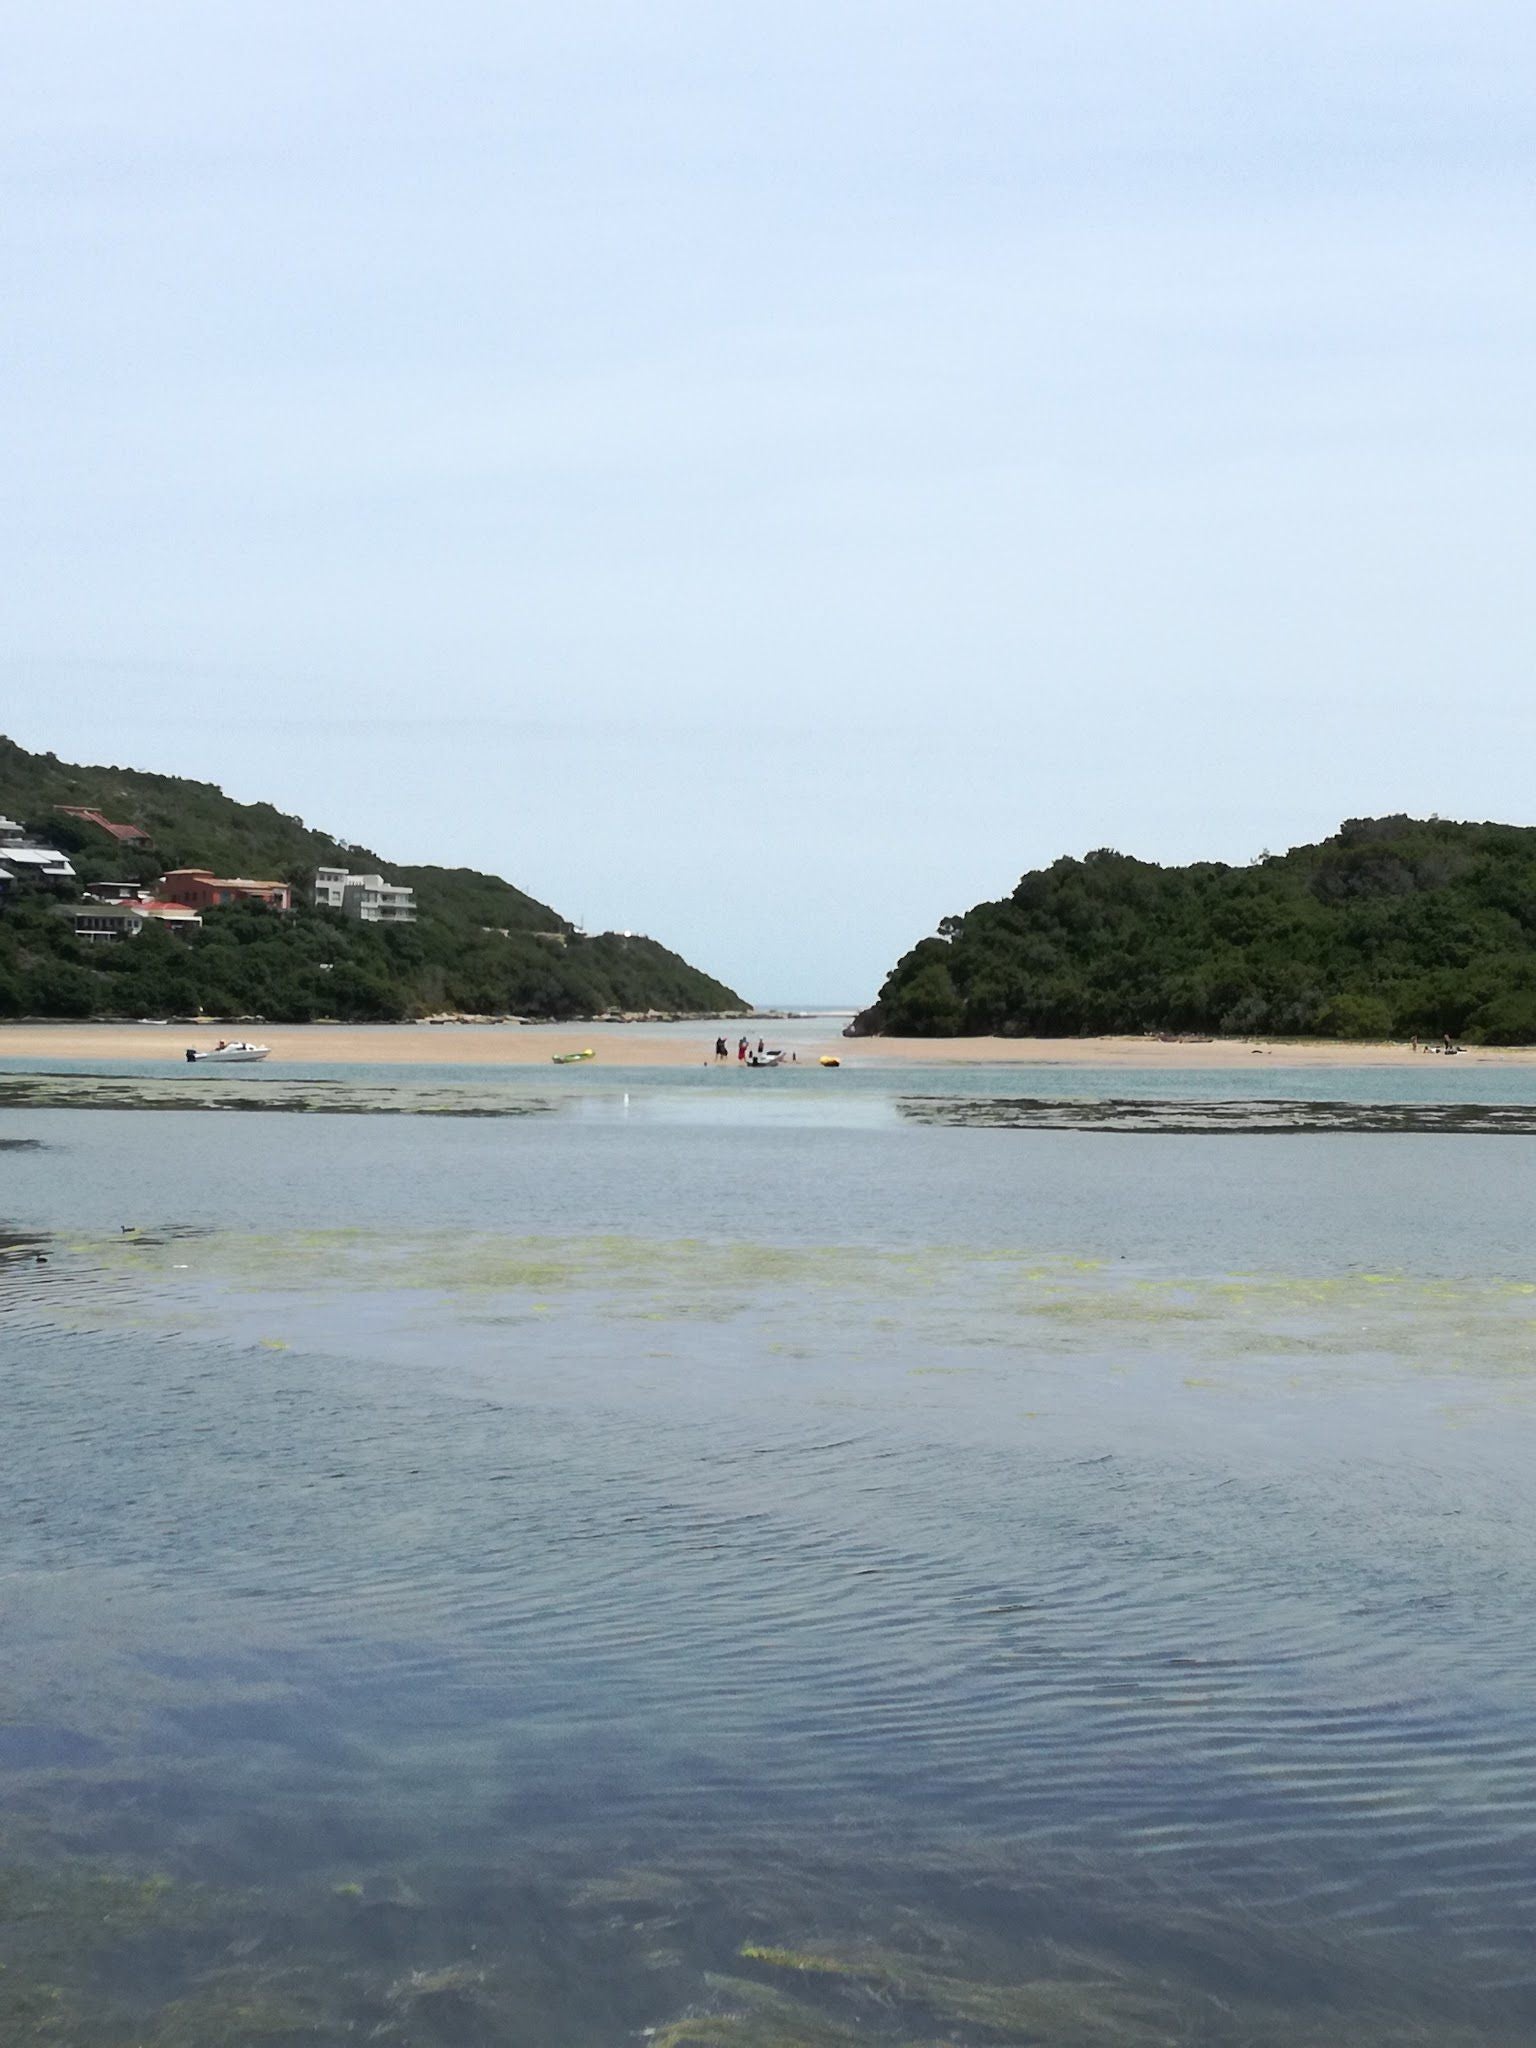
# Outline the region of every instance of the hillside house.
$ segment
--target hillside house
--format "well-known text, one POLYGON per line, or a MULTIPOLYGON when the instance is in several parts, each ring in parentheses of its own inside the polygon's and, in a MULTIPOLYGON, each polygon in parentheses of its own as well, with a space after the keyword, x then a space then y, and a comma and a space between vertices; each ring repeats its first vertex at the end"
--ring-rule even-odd
POLYGON ((75 938, 88 942, 114 941, 138 936, 150 921, 184 937, 202 927, 201 915, 182 904, 157 898, 150 891, 133 889, 131 885, 104 885, 115 892, 110 896, 99 896, 89 893, 81 903, 60 906, 60 914, 72 918, 75 938))
POLYGON ((59 813, 95 827, 126 847, 141 847, 150 845, 150 835, 136 826, 112 821, 93 808, 60 804, 53 807, 59 813))
POLYGON ((75 871, 67 857, 58 849, 41 844, 30 838, 22 826, 10 818, 0 817, 0 856, 13 880, 19 883, 46 884, 74 879, 75 871))
POLYGON ((369 923, 400 924, 414 923, 416 916, 414 893, 409 887, 390 884, 379 874, 353 874, 336 867, 322 867, 316 870, 314 886, 315 906, 335 909, 369 923))
POLYGON ((199 911, 257 901, 281 913, 292 909, 292 892, 289 885, 280 881, 218 876, 203 868, 185 868, 167 872, 160 881, 158 898, 199 911))

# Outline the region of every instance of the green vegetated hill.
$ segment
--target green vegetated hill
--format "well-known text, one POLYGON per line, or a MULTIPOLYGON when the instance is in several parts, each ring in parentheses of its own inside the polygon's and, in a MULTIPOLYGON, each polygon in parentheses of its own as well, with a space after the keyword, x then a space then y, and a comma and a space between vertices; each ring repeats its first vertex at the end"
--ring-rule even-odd
POLYGON ((1012 895, 949 919, 897 963, 858 1029, 894 1035, 1071 1035, 1157 1031, 1369 1038, 1446 1034, 1484 1043, 1536 1043, 1536 828, 1391 817, 1346 821, 1336 836, 1237 868, 1210 862, 1168 869, 1105 849, 1024 875, 1012 895))
POLYGON ((167 868, 196 865, 221 873, 291 881, 300 907, 287 917, 249 906, 205 913, 203 930, 188 940, 154 928, 124 943, 77 942, 53 892, 17 891, 0 917, 0 1014, 77 1017, 191 1015, 388 1020, 445 1011, 575 1018, 607 1012, 655 1011, 706 1014, 745 1008, 737 994, 650 938, 577 932, 568 920, 499 877, 465 869, 402 865, 334 838, 266 804, 238 804, 210 784, 123 768, 70 765, 0 737, 0 811, 69 853, 82 885, 97 880, 153 881, 167 868), (419 917, 411 927, 385 928, 308 907, 313 871, 322 863, 383 874, 415 890, 419 917), (125 849, 94 826, 58 815, 58 803, 90 807, 151 834, 151 849, 125 849))

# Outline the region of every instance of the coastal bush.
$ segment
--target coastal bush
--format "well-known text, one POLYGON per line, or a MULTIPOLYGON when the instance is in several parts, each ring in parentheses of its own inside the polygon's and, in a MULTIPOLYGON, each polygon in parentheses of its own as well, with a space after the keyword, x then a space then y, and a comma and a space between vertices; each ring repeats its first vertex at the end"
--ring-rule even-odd
MULTIPOLYGON (((901 985, 896 1001, 895 1017, 890 1028, 900 1034, 919 1036, 952 1036, 968 1026, 969 1018, 945 962, 941 960, 925 960, 901 985)), ((977 1022, 974 1029, 986 1028, 977 1022)))
POLYGON ((1376 1038, 1447 1033, 1493 1043, 1536 1042, 1536 828, 1391 818, 1347 821, 1335 838, 1236 868, 1209 862, 1168 869, 1106 848, 1023 875, 1011 896, 951 917, 898 962, 858 1028, 915 1037, 984 1033, 1055 1036, 1144 1031, 1376 1038))
POLYGON ((83 968, 64 960, 53 960, 46 963, 31 979, 25 990, 26 1005, 29 1013, 62 1018, 87 1018, 94 1012, 95 990, 92 978, 83 968))
POLYGON ((1378 996, 1356 992, 1348 992, 1335 998, 1325 1006, 1318 1021, 1319 1028, 1325 1036, 1356 1040, 1380 1040, 1390 1036, 1394 1028, 1395 1018, 1391 1007, 1378 996))
POLYGON ((1497 996, 1473 1012, 1464 1035, 1474 1041, 1490 1044, 1536 1044, 1536 991, 1520 989, 1497 996))

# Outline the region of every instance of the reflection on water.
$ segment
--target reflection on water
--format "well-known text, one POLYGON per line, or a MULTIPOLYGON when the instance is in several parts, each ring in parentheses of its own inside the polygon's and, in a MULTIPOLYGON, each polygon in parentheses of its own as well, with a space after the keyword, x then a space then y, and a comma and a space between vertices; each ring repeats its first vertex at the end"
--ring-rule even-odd
POLYGON ((659 1126, 588 1133, 562 1118, 514 1130, 350 1121, 193 1118, 192 1124, 52 1111, 0 1260, 4 1664, 0 1668, 0 2040, 63 2043, 739 2044, 1527 2042, 1536 2020, 1528 1937, 1536 1839, 1531 1458, 1536 1285, 1488 1249, 1519 1174, 1446 1212, 1429 1272, 1412 1222, 1444 1201, 1446 1147, 1391 1143, 1074 1146, 1063 1137, 904 1127, 841 1134, 834 1152, 773 1129, 716 1133, 744 1199, 706 1232, 656 1228, 695 1207, 706 1139, 659 1126), (1171 1256, 1244 1196, 1264 1260, 1242 1270, 1171 1256), (626 1230, 552 1230, 534 1213, 615 1205, 652 1190, 626 1230), (1381 1271, 1349 1256, 1366 1187, 1337 1170, 1372 1156, 1381 1271), (108 1180, 129 1227, 68 1227, 108 1180), (1178 1222, 1141 1213, 1149 1166, 1178 1222), (753 1230, 798 1208, 815 1228, 753 1230), (883 1227, 899 1204, 922 1241, 883 1227))

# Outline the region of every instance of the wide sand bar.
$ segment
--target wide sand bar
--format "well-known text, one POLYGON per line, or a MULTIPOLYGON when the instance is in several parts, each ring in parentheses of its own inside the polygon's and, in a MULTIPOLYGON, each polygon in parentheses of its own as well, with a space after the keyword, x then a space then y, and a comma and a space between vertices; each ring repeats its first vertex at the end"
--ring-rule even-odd
MULTIPOLYGON (((1138 1036, 1060 1039, 980 1038, 844 1040, 836 1023, 799 1019, 777 1025, 767 1019, 718 1025, 733 1049, 742 1030, 794 1049, 801 1065, 830 1053, 848 1066, 971 1064, 1008 1066, 1194 1069, 1269 1066, 1298 1068, 1421 1065, 1434 1056, 1402 1044, 1264 1040, 1170 1041, 1138 1036)), ((597 1067, 679 1067, 709 1063, 717 1026, 706 1020, 692 1024, 458 1025, 276 1025, 247 1029, 252 1039, 270 1045, 272 1063, 527 1066, 547 1065, 557 1053, 592 1047, 597 1067)), ((176 1060, 188 1046, 209 1047, 221 1036, 238 1037, 240 1030, 186 1024, 19 1023, 0 1025, 0 1060, 176 1060)), ((1469 1047, 1455 1059, 1456 1066, 1536 1064, 1536 1048, 1469 1047)))

